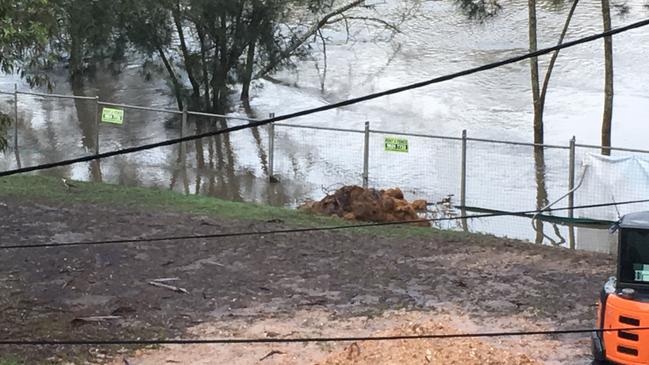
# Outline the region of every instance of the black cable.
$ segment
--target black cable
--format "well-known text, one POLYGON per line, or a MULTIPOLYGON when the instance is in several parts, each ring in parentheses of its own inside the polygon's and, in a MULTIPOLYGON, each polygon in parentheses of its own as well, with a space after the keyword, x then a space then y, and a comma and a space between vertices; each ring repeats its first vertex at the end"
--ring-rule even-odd
POLYGON ((320 107, 300 111, 246 124, 215 131, 189 136, 108 152, 50 163, 0 172, 0 177, 47 169, 107 158, 119 155, 128 154, 190 141, 265 125, 271 123, 295 118, 355 104, 378 98, 451 80, 457 78, 500 67, 553 52, 559 50, 572 47, 649 25, 649 18, 628 25, 554 46, 504 60, 423 81, 368 95, 320 107))
POLYGON ((549 331, 490 332, 486 333, 458 334, 399 335, 392 336, 324 337, 298 338, 262 338, 240 339, 235 338, 227 339, 187 339, 153 340, 0 340, 0 345, 11 346, 52 346, 75 345, 89 345, 93 346, 104 345, 186 345, 209 344, 258 344, 283 343, 353 342, 382 341, 409 340, 445 339, 470 338, 503 337, 572 334, 595 333, 629 331, 647 331, 649 327, 640 327, 636 328, 594 329, 559 330, 549 331))
POLYGON ((535 213, 595 208, 602 207, 634 204, 643 203, 649 203, 649 199, 626 201, 621 202, 596 204, 559 208, 546 209, 542 211, 535 210, 515 212, 503 212, 461 216, 404 221, 371 223, 364 224, 309 228, 301 228, 278 230, 246 232, 222 233, 199 235, 194 235, 163 237, 128 239, 119 239, 99 241, 95 241, 33 244, 0 246, 0 250, 17 249, 25 249, 57 247, 58 248, 76 246, 96 246, 114 244, 130 244, 149 243, 165 241, 204 239, 224 238, 252 236, 313 232, 341 230, 346 229, 413 224, 417 223, 481 218, 485 218, 503 216, 524 216, 535 213))

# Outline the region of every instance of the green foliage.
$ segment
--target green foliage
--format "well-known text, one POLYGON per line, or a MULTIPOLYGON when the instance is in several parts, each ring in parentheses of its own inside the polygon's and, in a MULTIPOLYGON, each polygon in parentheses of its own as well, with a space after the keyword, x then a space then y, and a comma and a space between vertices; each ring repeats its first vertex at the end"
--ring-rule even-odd
POLYGON ((168 1, 148 0, 132 1, 134 0, 124 0, 120 2, 123 10, 128 9, 128 13, 124 13, 124 24, 125 34, 130 42, 139 50, 150 56, 158 52, 158 48, 163 48, 171 45, 173 38, 173 28, 172 30, 169 8, 165 6, 168 1))
POLYGON ((50 7, 49 0, 0 0, 0 71, 7 73, 18 72, 21 76, 26 78, 30 85, 37 85, 46 82, 47 78, 44 72, 52 61, 51 55, 48 51, 48 41, 56 24, 56 18, 50 7))
POLYGON ((20 365, 24 363, 20 361, 13 357, 10 357, 0 356, 0 365, 20 365))
POLYGON ((18 365, 21 364, 13 360, 8 360, 0 359, 0 365, 18 365))

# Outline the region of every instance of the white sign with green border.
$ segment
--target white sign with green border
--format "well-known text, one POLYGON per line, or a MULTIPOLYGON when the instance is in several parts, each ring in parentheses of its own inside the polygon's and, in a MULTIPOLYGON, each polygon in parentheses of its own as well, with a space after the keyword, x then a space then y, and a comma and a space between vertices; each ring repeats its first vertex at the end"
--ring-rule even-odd
POLYGON ((101 121, 105 123, 108 123, 122 125, 124 121, 124 110, 121 109, 109 108, 104 107, 102 110, 102 114, 101 121))

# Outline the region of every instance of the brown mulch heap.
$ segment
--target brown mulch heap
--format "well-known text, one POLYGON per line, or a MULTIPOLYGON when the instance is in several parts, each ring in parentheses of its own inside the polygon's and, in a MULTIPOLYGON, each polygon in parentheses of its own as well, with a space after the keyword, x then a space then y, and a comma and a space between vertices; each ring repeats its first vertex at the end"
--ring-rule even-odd
MULTIPOLYGON (((378 222, 388 222, 413 221, 421 219, 416 212, 426 210, 427 204, 426 200, 416 200, 410 203, 405 199, 402 191, 398 188, 385 190, 368 189, 357 186, 344 186, 332 194, 328 195, 320 201, 309 201, 299 208, 313 213, 340 217, 349 220, 354 220, 378 222)), ((424 226, 429 226, 428 222, 423 221, 417 224, 424 226)))
MULTIPOLYGON (((316 365, 340 365, 423 364, 492 365, 536 365, 540 363, 523 354, 517 354, 510 351, 494 347, 483 341, 470 338, 454 338, 452 339, 410 340, 367 342, 355 342, 347 346, 345 350, 330 357, 316 365)), ((441 324, 428 323, 426 324, 410 324, 399 329, 381 335, 391 336, 402 335, 445 334, 458 333, 441 324)))

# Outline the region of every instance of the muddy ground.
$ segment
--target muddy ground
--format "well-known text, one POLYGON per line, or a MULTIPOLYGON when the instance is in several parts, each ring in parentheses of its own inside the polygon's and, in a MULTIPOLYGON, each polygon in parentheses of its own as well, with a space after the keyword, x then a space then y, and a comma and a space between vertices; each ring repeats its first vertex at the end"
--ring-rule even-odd
MULTIPOLYGON (((340 232, 305 233, 147 244, 12 250, 0 251, 0 339, 100 339, 174 337, 300 336, 323 333, 341 336, 352 334, 394 333, 413 320, 432 331, 476 331, 589 328, 594 325, 596 293, 614 268, 611 256, 544 247, 489 236, 469 235, 395 238, 340 232), (171 284, 188 290, 186 295, 148 284, 157 278, 179 278, 171 284), (121 317, 111 321, 85 323, 78 318, 109 315, 121 317)), ((41 243, 275 229, 288 228, 280 221, 259 222, 227 221, 212 217, 65 202, 29 201, 0 197, 0 245, 41 243)), ((90 362, 145 363, 146 357, 169 354, 172 363, 201 363, 181 357, 184 350, 175 347, 135 353, 123 348, 44 347, 30 348, 4 347, 0 354, 14 354, 30 363, 90 362)), ((494 340, 485 344, 520 352, 540 363, 589 363, 588 334, 550 338, 494 340)), ((350 344, 333 344, 324 346, 291 345, 260 363, 336 363, 350 344)), ((239 346, 226 349, 203 346, 207 363, 226 363, 208 357, 232 355, 232 363, 259 363, 263 356, 279 347, 239 346)), ((426 358, 429 348, 420 348, 426 358)), ((201 352, 193 346, 193 357, 201 352)))

